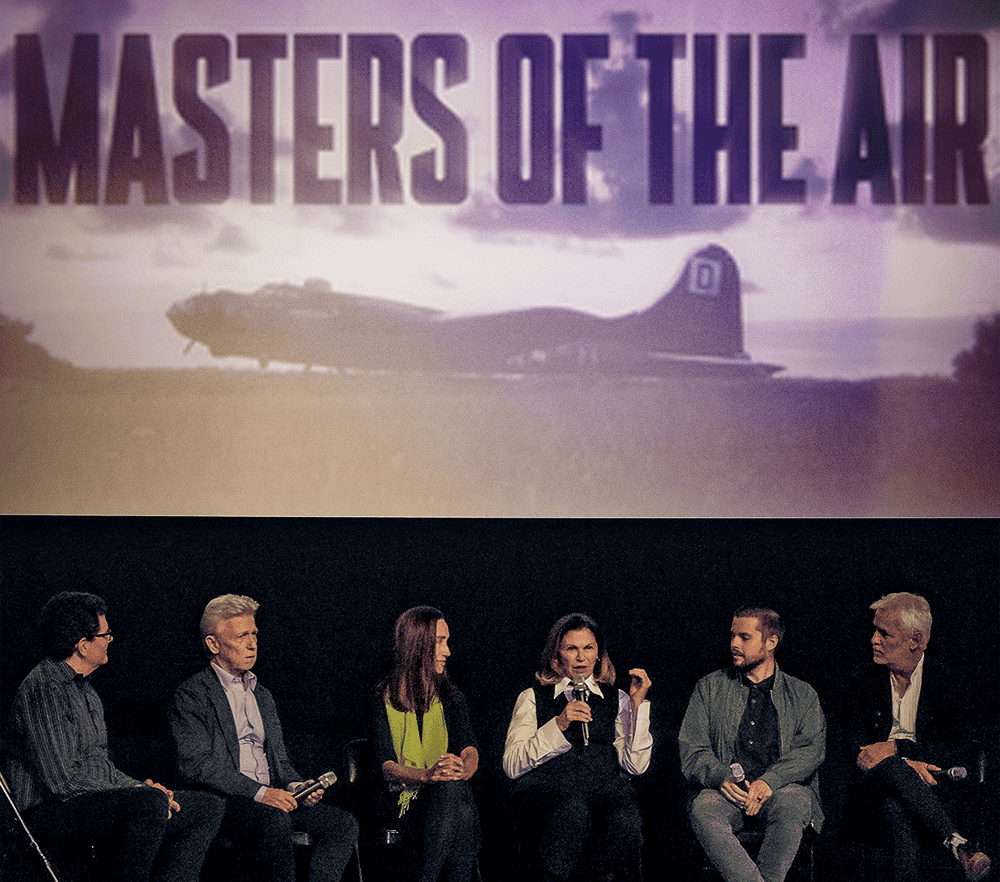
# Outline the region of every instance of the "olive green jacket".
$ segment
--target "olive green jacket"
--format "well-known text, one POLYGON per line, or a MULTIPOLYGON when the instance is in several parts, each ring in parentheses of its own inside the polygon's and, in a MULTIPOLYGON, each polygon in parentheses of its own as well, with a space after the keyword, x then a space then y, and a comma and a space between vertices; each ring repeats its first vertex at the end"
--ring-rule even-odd
MULTIPOLYGON (((679 743, 682 773, 689 782, 703 788, 718 789, 730 773, 730 765, 734 760, 739 725, 747 706, 749 689, 742 683, 742 676, 734 667, 716 671, 698 680, 680 728, 679 743)), ((813 799, 811 824, 818 834, 824 819, 819 795, 818 770, 826 755, 826 722, 815 690, 803 681, 785 674, 776 666, 775 680, 770 694, 778 716, 780 745, 778 758, 760 777, 774 792, 788 784, 801 784, 810 788, 813 799)))

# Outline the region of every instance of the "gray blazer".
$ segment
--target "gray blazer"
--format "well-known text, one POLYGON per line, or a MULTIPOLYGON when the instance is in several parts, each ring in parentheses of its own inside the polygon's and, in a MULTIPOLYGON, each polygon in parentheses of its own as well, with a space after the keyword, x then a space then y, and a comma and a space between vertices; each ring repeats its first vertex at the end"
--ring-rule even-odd
MULTIPOLYGON (((234 718, 223 687, 213 669, 209 666, 188 679, 176 689, 170 713, 170 725, 176 747, 179 774, 186 785, 205 788, 224 795, 238 795, 253 798, 261 786, 258 782, 240 772, 240 754, 234 718)), ((282 788, 292 781, 302 780, 288 758, 280 722, 271 693, 258 682, 254 692, 265 730, 265 751, 271 778, 270 786, 282 788)))

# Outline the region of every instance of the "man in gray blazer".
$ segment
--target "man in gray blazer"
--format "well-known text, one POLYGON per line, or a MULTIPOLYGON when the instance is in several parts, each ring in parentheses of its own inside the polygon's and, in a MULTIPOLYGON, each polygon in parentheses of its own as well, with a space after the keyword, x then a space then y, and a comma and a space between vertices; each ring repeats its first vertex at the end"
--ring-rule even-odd
POLYGON ((273 697, 251 671, 257 657, 256 600, 231 594, 217 597, 206 606, 201 623, 202 634, 211 664, 181 684, 176 691, 171 712, 171 728, 176 745, 180 777, 191 786, 205 788, 226 797, 226 810, 219 834, 240 846, 246 877, 264 882, 295 882, 292 833, 300 829, 318 841, 310 863, 310 880, 339 881, 357 841, 358 825, 351 815, 330 805, 318 805, 324 793, 320 790, 298 802, 293 794, 303 782, 289 760, 273 697))

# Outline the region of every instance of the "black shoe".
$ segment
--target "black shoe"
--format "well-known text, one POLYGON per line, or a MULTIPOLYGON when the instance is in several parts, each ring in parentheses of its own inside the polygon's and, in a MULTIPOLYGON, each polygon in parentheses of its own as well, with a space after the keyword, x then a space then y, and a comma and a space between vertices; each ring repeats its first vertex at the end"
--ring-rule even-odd
POLYGON ((972 882, 979 882, 989 875, 991 868, 991 862, 988 856, 983 852, 974 850, 970 844, 964 843, 952 846, 952 852, 965 871, 966 879, 972 882))

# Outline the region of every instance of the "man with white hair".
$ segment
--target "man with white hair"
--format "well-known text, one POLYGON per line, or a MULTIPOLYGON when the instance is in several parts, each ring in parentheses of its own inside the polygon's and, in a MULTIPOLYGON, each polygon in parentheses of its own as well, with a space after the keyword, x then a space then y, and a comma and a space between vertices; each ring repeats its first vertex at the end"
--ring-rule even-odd
POLYGON ((922 838, 951 850, 969 880, 983 880, 990 872, 990 859, 960 835, 946 805, 938 793, 941 788, 934 774, 944 767, 964 765, 969 755, 969 718, 964 691, 958 678, 926 654, 932 620, 929 603, 918 595, 905 592, 890 594, 872 604, 874 632, 871 641, 874 664, 863 671, 848 693, 848 744, 855 758, 855 775, 845 808, 845 821, 861 834, 878 828, 891 853, 894 882, 916 882, 918 875, 918 849, 922 838))
POLYGON ((188 679, 176 689, 171 715, 171 729, 176 743, 179 773, 190 785, 206 788, 227 798, 220 834, 242 848, 242 876, 262 882, 295 882, 295 867, 292 839, 293 830, 304 831, 318 841, 310 860, 310 882, 339 882, 357 840, 358 826, 352 815, 330 805, 318 805, 323 789, 303 798, 301 806, 293 794, 302 780, 289 760, 274 699, 250 671, 257 659, 258 633, 255 617, 259 604, 251 598, 229 594, 214 598, 206 607, 201 622, 203 640, 211 661, 208 667, 188 679))

